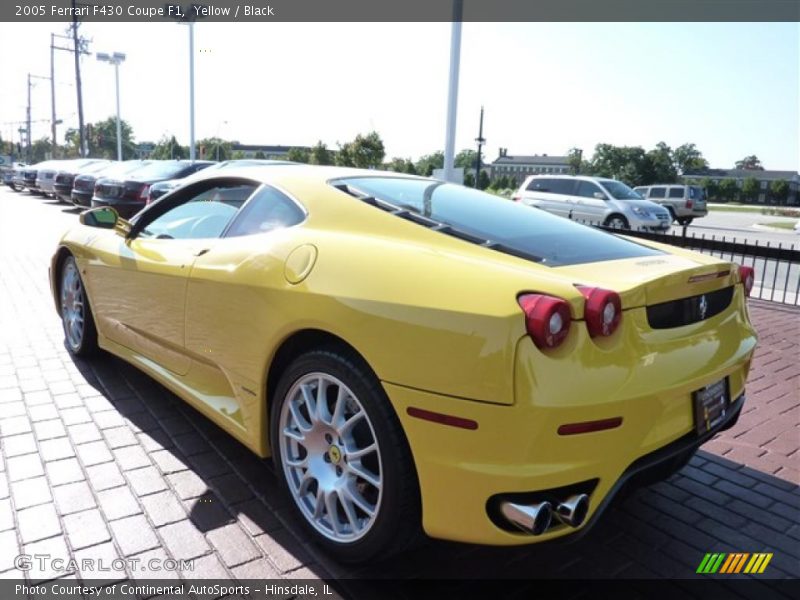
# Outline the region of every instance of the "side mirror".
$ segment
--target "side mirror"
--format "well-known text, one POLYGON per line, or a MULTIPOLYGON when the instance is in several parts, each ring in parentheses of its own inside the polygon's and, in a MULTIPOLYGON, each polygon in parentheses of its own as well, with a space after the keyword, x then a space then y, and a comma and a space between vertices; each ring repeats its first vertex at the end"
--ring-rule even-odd
POLYGON ((116 210, 111 207, 98 207, 83 212, 79 216, 79 220, 81 224, 92 227, 96 227, 108 229, 113 229, 119 220, 119 216, 116 210))
POLYGON ((593 197, 597 199, 604 200, 604 201, 608 199, 607 198, 606 195, 602 192, 601 192, 598 191, 593 193, 593 197))

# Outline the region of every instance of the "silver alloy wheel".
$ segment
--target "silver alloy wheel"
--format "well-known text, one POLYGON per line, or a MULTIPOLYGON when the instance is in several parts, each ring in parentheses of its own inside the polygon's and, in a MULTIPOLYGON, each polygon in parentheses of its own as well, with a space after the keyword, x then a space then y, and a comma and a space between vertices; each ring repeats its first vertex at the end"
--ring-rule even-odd
POLYGON ((290 388, 281 407, 278 425, 280 460, 291 495, 307 520, 320 534, 336 542, 353 542, 364 536, 371 528, 379 514, 383 489, 381 453, 374 429, 362 404, 349 388, 337 378, 325 373, 315 372, 302 376, 290 388))
POLYGON ((74 350, 78 350, 83 342, 84 330, 84 292, 75 261, 69 260, 64 267, 61 285, 61 307, 66 339, 70 347, 74 350))
POLYGON ((627 227, 626 222, 622 218, 618 217, 613 217, 615 218, 610 219, 608 223, 610 227, 619 229, 623 229, 627 227))

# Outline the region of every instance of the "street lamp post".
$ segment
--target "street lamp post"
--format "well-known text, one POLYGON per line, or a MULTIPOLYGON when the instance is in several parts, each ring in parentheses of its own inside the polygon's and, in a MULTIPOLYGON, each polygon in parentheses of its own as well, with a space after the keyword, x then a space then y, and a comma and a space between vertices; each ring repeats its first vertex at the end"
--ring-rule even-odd
POLYGON ((117 148, 117 160, 122 162, 122 148, 121 129, 120 106, 119 71, 119 65, 126 60, 126 55, 123 53, 115 52, 110 55, 106 53, 101 53, 97 52, 96 56, 99 61, 106 62, 114 66, 115 72, 116 100, 116 126, 117 148))

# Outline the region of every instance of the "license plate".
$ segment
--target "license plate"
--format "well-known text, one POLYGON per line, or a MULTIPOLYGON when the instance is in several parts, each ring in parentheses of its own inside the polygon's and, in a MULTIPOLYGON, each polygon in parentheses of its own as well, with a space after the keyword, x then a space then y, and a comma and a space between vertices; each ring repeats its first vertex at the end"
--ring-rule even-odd
POLYGON ((696 432, 701 435, 706 433, 716 427, 725 417, 730 404, 728 389, 728 379, 725 378, 693 392, 693 398, 696 432))

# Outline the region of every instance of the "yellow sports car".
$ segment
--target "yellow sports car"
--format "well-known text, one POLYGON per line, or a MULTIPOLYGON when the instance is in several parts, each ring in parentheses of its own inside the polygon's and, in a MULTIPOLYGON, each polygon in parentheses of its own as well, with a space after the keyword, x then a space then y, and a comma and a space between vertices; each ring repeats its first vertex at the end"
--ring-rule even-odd
POLYGON ((576 533, 596 521, 622 486, 666 476, 683 465, 705 440, 734 424, 742 409, 746 379, 757 340, 744 303, 755 278, 750 268, 673 247, 610 234, 462 186, 388 172, 298 165, 238 168, 210 173, 169 193, 127 222, 109 208, 88 210, 62 240, 51 262, 51 284, 70 352, 82 356, 103 348, 145 371, 263 457, 272 456, 282 483, 313 538, 342 560, 363 562, 407 547, 423 531, 432 537, 494 545, 526 544, 576 533))

